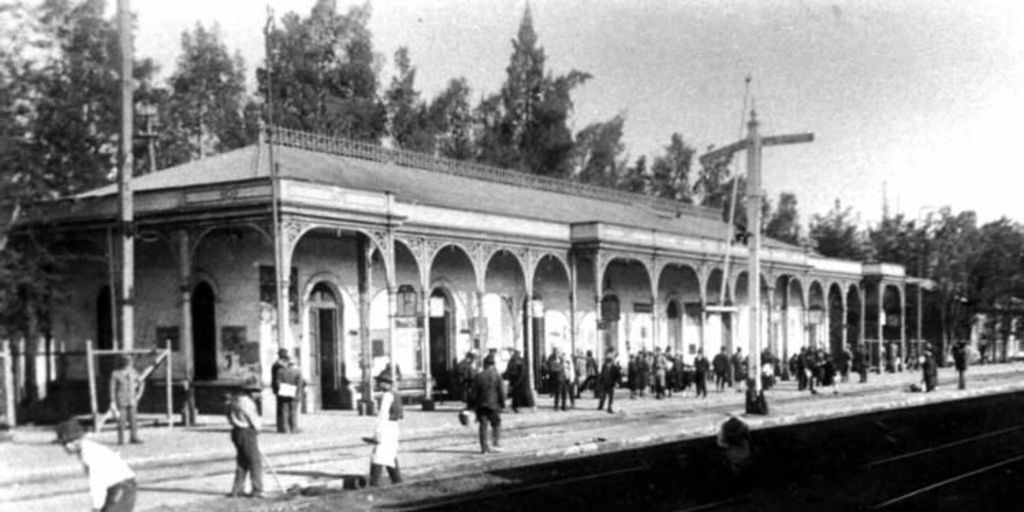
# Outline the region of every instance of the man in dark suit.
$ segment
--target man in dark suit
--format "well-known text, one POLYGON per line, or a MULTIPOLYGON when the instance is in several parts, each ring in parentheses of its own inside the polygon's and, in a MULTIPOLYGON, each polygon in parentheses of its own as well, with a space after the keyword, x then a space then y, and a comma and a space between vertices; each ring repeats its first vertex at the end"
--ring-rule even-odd
POLYGON ((295 362, 287 359, 279 370, 277 382, 277 400, 278 404, 277 431, 283 433, 297 433, 298 405, 303 394, 303 381, 300 370, 295 362))
POLYGON ((956 343, 953 349, 954 364, 958 374, 958 389, 962 390, 966 389, 965 371, 967 371, 969 354, 967 345, 965 341, 961 340, 956 343))
POLYGON ((703 349, 699 349, 694 360, 694 375, 696 394, 697 397, 707 398, 706 379, 710 368, 710 364, 703 352, 703 349))
POLYGON ((495 368, 494 357, 486 356, 483 363, 483 371, 476 375, 470 395, 470 405, 475 411, 479 427, 479 440, 482 453, 497 452, 503 452, 499 445, 500 439, 501 412, 504 408, 504 392, 501 378, 495 368), (488 423, 493 431, 492 443, 488 444, 488 423))
POLYGON ((620 369, 614 358, 614 353, 607 353, 597 378, 597 388, 599 400, 598 411, 604 408, 605 399, 607 398, 608 404, 608 413, 613 413, 613 405, 615 388, 621 378, 620 373, 620 369))

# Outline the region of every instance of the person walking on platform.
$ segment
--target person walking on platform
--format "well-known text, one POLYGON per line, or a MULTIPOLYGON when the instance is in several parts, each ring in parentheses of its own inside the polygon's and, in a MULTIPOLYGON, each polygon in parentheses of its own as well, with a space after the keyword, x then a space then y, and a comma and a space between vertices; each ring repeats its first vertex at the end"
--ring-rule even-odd
POLYGON ((78 457, 88 478, 89 492, 93 511, 112 512, 131 512, 135 504, 137 488, 134 473, 123 459, 117 453, 103 445, 85 437, 85 433, 78 421, 73 418, 59 424, 56 429, 57 441, 67 453, 78 457))
POLYGON ((843 348, 836 356, 835 362, 836 364, 836 368, 840 375, 842 383, 847 383, 849 379, 849 374, 851 369, 851 365, 853 357, 852 353, 848 344, 844 344, 843 348))
POLYGON ((594 397, 597 398, 598 393, 596 387, 596 382, 599 371, 597 360, 594 358, 592 350, 586 351, 585 364, 585 379, 581 386, 581 392, 586 389, 592 389, 594 393, 594 397))
POLYGON ((583 353, 583 351, 578 349, 572 360, 574 373, 573 372, 574 378, 572 385, 573 399, 580 398, 586 378, 585 374, 586 370, 587 360, 583 353))
POLYGON ((246 477, 251 480, 251 490, 250 497, 264 498, 263 487, 262 455, 259 448, 258 435, 261 428, 261 420, 254 401, 258 396, 260 388, 254 385, 243 388, 230 397, 228 407, 227 420, 232 427, 231 440, 236 450, 236 470, 232 489, 228 496, 233 497, 243 496, 246 477))
POLYGON ((494 359, 488 356, 483 359, 483 371, 476 376, 471 395, 471 401, 479 426, 479 441, 481 449, 481 453, 502 452, 500 445, 501 419, 501 411, 505 408, 504 393, 501 379, 496 371, 494 359), (488 440, 488 425, 492 433, 490 444, 488 440))
POLYGON ((818 393, 815 387, 819 378, 819 366, 817 350, 813 348, 805 348, 802 359, 804 371, 803 370, 809 391, 813 394, 817 394, 818 393))
POLYGON ((603 410, 606 398, 608 404, 607 413, 614 413, 613 405, 615 389, 621 377, 621 371, 619 366, 614 357, 614 352, 610 352, 605 355, 605 359, 597 376, 596 386, 599 402, 597 410, 603 410))
POLYGON ((958 390, 965 390, 966 388, 965 372, 967 371, 969 355, 968 351, 968 347, 965 341, 961 340, 954 345, 953 352, 954 363, 958 376, 958 390))
POLYGON ((712 367, 715 375, 716 391, 723 391, 727 383, 731 388, 731 383, 728 379, 731 371, 729 357, 727 353, 727 348, 723 346, 718 354, 714 358, 712 361, 712 367))
POLYGON ((466 354, 463 360, 458 363, 455 374, 456 378, 455 388, 457 391, 459 400, 462 401, 468 405, 469 399, 469 393, 473 384, 477 372, 476 361, 476 350, 469 350, 466 354))
POLYGON ((710 365, 704 354, 702 349, 699 348, 694 360, 694 377, 696 393, 696 397, 707 398, 707 393, 706 385, 707 375, 710 365))
POLYGON ((374 487, 379 486, 384 467, 386 468, 391 482, 396 484, 402 482, 398 459, 399 441, 400 433, 399 422, 404 416, 401 400, 393 390, 394 383, 390 371, 376 376, 377 385, 381 393, 378 403, 378 411, 373 438, 366 439, 374 444, 370 468, 369 485, 374 487))
POLYGON ((277 384, 276 396, 277 402, 277 431, 281 433, 298 433, 297 423, 298 411, 298 405, 303 393, 303 380, 300 371, 295 362, 289 359, 285 359, 279 368, 276 376, 277 384))
POLYGON ((130 432, 130 442, 134 444, 142 443, 138 436, 137 415, 137 402, 142 384, 140 377, 133 365, 133 359, 131 355, 123 355, 120 360, 120 367, 111 373, 109 394, 110 398, 110 410, 114 411, 117 421, 118 444, 123 446, 126 421, 130 432))

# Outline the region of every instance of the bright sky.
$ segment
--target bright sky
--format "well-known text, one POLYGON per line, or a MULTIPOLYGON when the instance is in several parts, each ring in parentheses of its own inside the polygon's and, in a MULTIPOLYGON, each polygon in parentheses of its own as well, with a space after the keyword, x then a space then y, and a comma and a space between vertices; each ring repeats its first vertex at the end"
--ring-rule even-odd
MULTIPOLYGON (((626 115, 625 140, 631 161, 643 153, 653 157, 676 131, 694 147, 720 146, 738 140, 744 76, 753 75, 752 91, 764 135, 813 131, 815 143, 766 148, 763 160, 765 189, 774 202, 782 190, 796 192, 803 223, 813 214, 827 212, 837 198, 860 214, 861 220, 875 222, 881 215, 883 189, 887 192, 890 210, 914 218, 942 205, 976 210, 983 222, 1004 216, 1024 222, 1024 198, 1018 188, 1024 166, 1012 159, 1018 142, 1012 123, 1024 121, 1024 2, 1011 0, 855 0, 833 2, 801 0, 531 0, 535 28, 548 57, 548 69, 560 74, 575 68, 595 76, 575 93, 574 131, 622 112, 626 115)), ((526 0, 391 0, 372 3, 371 29, 376 50, 390 61, 398 46, 409 46, 419 89, 430 99, 454 77, 467 77, 475 98, 497 91, 503 79, 526 0)), ((267 3, 253 1, 131 0, 137 14, 136 55, 155 57, 169 75, 180 48, 180 34, 197 23, 218 23, 229 48, 241 50, 249 76, 262 60, 262 36, 267 3)), ((315 0, 268 0, 278 17, 291 10, 307 16, 315 0)), ((354 2, 338 0, 343 9, 354 2)), ((391 81, 387 67, 382 83, 391 81)))

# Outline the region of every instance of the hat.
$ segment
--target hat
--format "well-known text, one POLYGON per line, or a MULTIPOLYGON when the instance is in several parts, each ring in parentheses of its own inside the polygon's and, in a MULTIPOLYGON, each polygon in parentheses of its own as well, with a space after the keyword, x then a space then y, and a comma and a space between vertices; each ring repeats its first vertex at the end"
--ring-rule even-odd
POLYGON ((83 438, 85 433, 78 421, 74 419, 70 419, 58 424, 56 429, 57 437, 55 442, 59 444, 65 444, 83 438))

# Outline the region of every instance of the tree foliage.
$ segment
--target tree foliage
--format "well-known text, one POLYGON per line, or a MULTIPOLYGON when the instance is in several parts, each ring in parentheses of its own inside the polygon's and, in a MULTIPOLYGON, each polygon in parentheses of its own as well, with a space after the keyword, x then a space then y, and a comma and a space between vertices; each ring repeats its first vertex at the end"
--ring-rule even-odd
POLYGON ((832 209, 825 215, 814 214, 809 225, 809 237, 816 244, 816 248, 819 253, 827 257, 856 260, 864 259, 865 255, 863 236, 855 223, 854 215, 851 207, 843 208, 841 201, 837 198, 832 209))
MULTIPOLYGON (((796 195, 791 192, 782 192, 779 197, 778 205, 772 214, 763 216, 767 219, 765 227, 765 235, 784 242, 796 245, 800 243, 800 229, 796 195)), ((769 202, 765 201, 766 209, 770 209, 769 202)))
POLYGON ((677 200, 687 203, 692 203, 692 186, 690 174, 695 150, 684 142, 682 135, 673 132, 669 145, 665 146, 663 155, 656 157, 651 167, 650 187, 649 191, 652 196, 663 198, 677 200))
POLYGON ((625 147, 622 141, 624 119, 622 115, 618 115, 608 121, 592 123, 579 132, 576 137, 574 156, 576 170, 576 179, 582 182, 610 187, 614 187, 618 184, 625 165, 622 156, 625 147))
POLYGON ((174 72, 169 79, 170 93, 162 103, 165 121, 161 131, 161 167, 201 158, 252 143, 255 139, 256 111, 245 91, 244 62, 237 52, 232 56, 221 38, 219 27, 215 25, 209 30, 198 23, 191 32, 184 32, 181 37, 182 50, 174 72))
POLYGON ((572 172, 574 142, 568 123, 573 107, 571 94, 574 89, 591 78, 590 74, 574 70, 565 75, 545 74, 544 64, 546 59, 543 48, 539 46, 531 15, 528 7, 522 19, 516 39, 512 40, 513 50, 506 72, 506 80, 500 92, 482 100, 477 109, 477 118, 481 125, 478 158, 483 162, 506 168, 514 168, 537 174, 567 178, 572 172))
POLYGON ((351 7, 346 14, 338 13, 335 0, 318 0, 308 17, 303 18, 291 11, 282 18, 282 28, 271 28, 268 35, 271 58, 269 65, 257 70, 258 89, 265 99, 272 94, 274 123, 282 126, 330 135, 377 142, 385 133, 387 117, 385 105, 378 97, 377 61, 374 54, 371 34, 367 26, 371 12, 369 5, 351 7))

